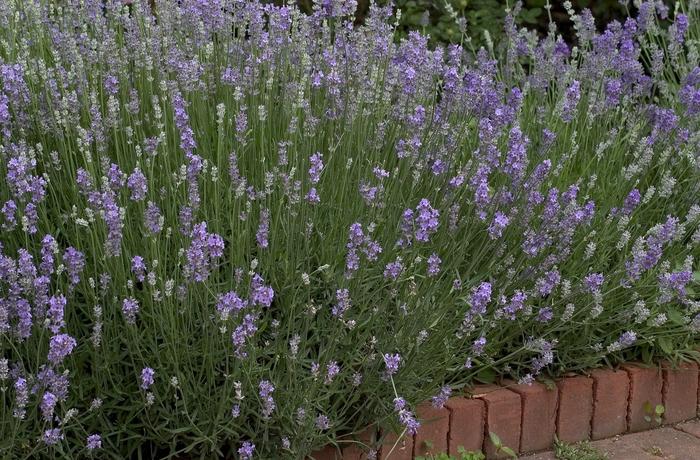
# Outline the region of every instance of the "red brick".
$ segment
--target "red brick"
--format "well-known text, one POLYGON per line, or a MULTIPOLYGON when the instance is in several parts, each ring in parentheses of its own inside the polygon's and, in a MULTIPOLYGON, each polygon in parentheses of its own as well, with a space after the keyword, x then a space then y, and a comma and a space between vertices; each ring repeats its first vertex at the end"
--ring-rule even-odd
POLYGON ((376 426, 372 426, 364 430, 357 435, 352 437, 352 440, 357 441, 343 448, 342 455, 343 460, 368 460, 368 451, 373 448, 376 441, 377 433, 376 426))
POLYGON ((557 417, 557 437, 562 441, 571 443, 589 439, 592 415, 593 411, 593 379, 582 376, 574 376, 565 378, 557 382, 559 393, 559 407, 557 417))
POLYGON ((416 414, 421 424, 414 438, 414 456, 426 456, 430 454, 435 455, 446 452, 448 448, 449 416, 449 410, 446 408, 436 408, 427 402, 418 406, 416 414))
POLYGON ((628 428, 630 432, 634 432, 646 430, 656 426, 653 411, 656 406, 662 403, 662 392, 663 382, 662 375, 659 369, 655 367, 639 367, 632 365, 624 365, 623 368, 628 374, 630 381, 630 387, 628 413, 628 428), (652 413, 644 409, 646 405, 651 405, 652 413), (648 416, 652 418, 650 422, 644 419, 648 416))
POLYGON ((485 410, 484 401, 477 399, 469 399, 462 397, 453 397, 448 400, 445 406, 450 412, 450 426, 448 440, 448 453, 454 456, 458 456, 458 448, 461 447, 468 451, 481 451, 484 439, 484 422, 485 410))
POLYGON ((552 448, 556 427, 558 393, 556 389, 548 389, 545 385, 536 382, 531 385, 517 385, 509 386, 508 389, 519 394, 521 398, 522 417, 521 422, 521 439, 519 449, 521 453, 538 451, 552 448))
POLYGON ((596 369, 590 373, 593 380, 593 399, 594 403, 591 436, 592 440, 597 440, 611 437, 627 432, 627 421, 629 390, 629 378, 627 372, 622 370, 602 369, 596 369))
POLYGON ((509 458, 504 452, 496 452, 496 448, 487 434, 494 433, 501 439, 502 444, 516 452, 519 448, 521 429, 520 425, 522 416, 520 396, 516 393, 506 389, 492 385, 477 386, 472 393, 474 397, 484 400, 486 409, 484 451, 488 459, 494 459, 509 458))
POLYGON ((326 445, 323 449, 313 452, 309 458, 315 460, 342 460, 342 455, 336 447, 330 445, 326 445))
POLYGON ((669 363, 665 361, 662 365, 663 384, 662 397, 665 410, 663 418, 665 423, 671 424, 691 419, 696 417, 697 407, 698 377, 698 367, 696 363, 681 363, 678 367, 674 367, 669 363))
POLYGON ((413 437, 406 434, 396 443, 398 436, 396 433, 387 433, 383 439, 379 455, 379 460, 413 460, 413 437))

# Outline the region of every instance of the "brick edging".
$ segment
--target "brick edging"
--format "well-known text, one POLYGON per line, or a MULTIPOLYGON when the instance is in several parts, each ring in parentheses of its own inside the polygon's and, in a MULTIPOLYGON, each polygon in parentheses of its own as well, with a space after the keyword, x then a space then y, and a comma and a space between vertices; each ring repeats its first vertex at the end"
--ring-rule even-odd
POLYGON ((329 446, 312 454, 311 458, 318 460, 365 460, 369 457, 362 445, 373 446, 380 460, 410 460, 417 456, 445 452, 457 456, 460 445, 469 451, 483 451, 489 459, 508 458, 497 451, 489 439, 489 432, 497 433, 504 445, 521 454, 549 449, 555 437, 567 442, 602 439, 629 432, 641 431, 657 427, 656 415, 647 413, 648 407, 665 406, 661 424, 673 424, 699 416, 698 401, 700 397, 699 372, 697 363, 683 363, 674 368, 666 361, 657 366, 651 367, 635 364, 626 364, 617 369, 596 369, 586 374, 565 377, 548 386, 541 383, 521 386, 507 381, 503 386, 481 385, 474 387, 467 395, 451 397, 443 408, 435 408, 426 403, 420 405, 415 412, 423 424, 415 436, 400 440, 393 452, 388 456, 397 439, 395 434, 380 435, 375 429, 369 429, 356 438, 359 443, 341 443, 342 449, 329 446), (380 437, 384 444, 376 445, 380 437))

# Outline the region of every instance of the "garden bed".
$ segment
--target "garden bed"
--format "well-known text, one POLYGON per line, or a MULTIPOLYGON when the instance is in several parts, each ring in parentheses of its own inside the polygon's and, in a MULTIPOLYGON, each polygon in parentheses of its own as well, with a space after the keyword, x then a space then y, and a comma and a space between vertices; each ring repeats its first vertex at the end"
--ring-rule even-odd
MULTIPOLYGON (((697 361, 700 302, 700 2, 680 2, 671 10, 661 1, 642 1, 625 21, 596 24, 590 11, 564 8, 577 37, 568 41, 551 25, 545 36, 518 24, 523 12, 516 1, 506 12, 502 41, 485 36, 478 50, 464 33, 459 43, 436 45, 419 31, 399 31, 401 11, 376 3, 358 26, 354 20, 355 0, 319 0, 307 15, 295 7, 250 0, 0 0, 0 458, 120 459, 177 458, 298 459, 374 424, 404 437, 421 454, 423 436, 444 444, 460 430, 447 416, 482 407, 486 428, 464 430, 471 435, 493 430, 514 450, 542 448, 555 428, 563 437, 587 434, 586 420, 566 418, 586 399, 571 397, 572 391, 595 391, 595 376, 562 379, 547 394, 527 384, 630 362, 697 361), (506 377, 515 384, 471 399, 450 399, 476 383, 499 382, 506 377), (529 421, 535 399, 548 409, 546 438, 529 421), (444 420, 421 424, 425 400, 435 404, 444 420)), ((626 367, 629 391, 621 400, 672 401, 673 385, 655 377, 653 389, 641 384, 652 372, 626 367)), ((630 403, 624 429, 641 429, 647 412, 630 403)), ((620 430, 593 423, 592 433, 620 430)), ((488 435, 472 444, 491 449, 488 435)))

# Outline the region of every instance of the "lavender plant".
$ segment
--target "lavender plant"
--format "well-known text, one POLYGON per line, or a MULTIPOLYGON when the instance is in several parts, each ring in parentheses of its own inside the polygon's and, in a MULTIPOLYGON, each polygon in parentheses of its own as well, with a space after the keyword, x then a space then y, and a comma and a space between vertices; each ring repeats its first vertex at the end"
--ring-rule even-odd
POLYGON ((185 453, 204 458, 300 458, 321 444, 352 442, 348 435, 374 421, 405 434, 419 428, 413 405, 431 399, 437 405, 473 382, 505 374, 523 381, 630 359, 691 358, 700 325, 698 288, 699 226, 700 2, 688 1, 670 10, 660 2, 642 2, 639 16, 598 31, 589 12, 568 10, 578 33, 576 46, 564 42, 553 27, 546 38, 514 26, 519 6, 507 11, 505 42, 473 52, 456 45, 433 49, 419 32, 395 41, 396 11, 374 5, 363 27, 352 26, 353 1, 322 1, 308 17, 295 9, 242 0, 135 1, 127 6, 120 0, 6 0, 0 6, 0 455, 15 458, 158 458, 185 453))

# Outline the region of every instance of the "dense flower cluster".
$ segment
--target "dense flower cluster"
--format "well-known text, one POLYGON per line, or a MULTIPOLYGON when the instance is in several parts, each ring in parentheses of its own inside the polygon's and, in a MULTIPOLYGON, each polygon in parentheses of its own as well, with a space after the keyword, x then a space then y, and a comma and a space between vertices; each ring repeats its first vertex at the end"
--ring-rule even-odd
POLYGON ((397 433, 414 433, 420 425, 414 404, 428 400, 440 408, 457 387, 503 374, 525 384, 541 376, 633 358, 680 355, 696 343, 700 327, 699 269, 700 232, 700 3, 688 0, 672 12, 659 1, 639 1, 638 16, 600 27, 588 11, 568 11, 577 31, 575 47, 552 30, 545 38, 517 27, 518 3, 508 12, 504 42, 479 51, 458 45, 430 48, 428 38, 416 32, 396 41, 392 6, 373 6, 362 26, 352 22, 355 0, 317 0, 312 14, 253 0, 25 0, 0 1, 0 385, 6 409, 0 413, 0 457, 9 458, 100 455, 123 458, 187 452, 209 458, 223 451, 238 458, 303 458, 314 448, 378 421, 397 433))

